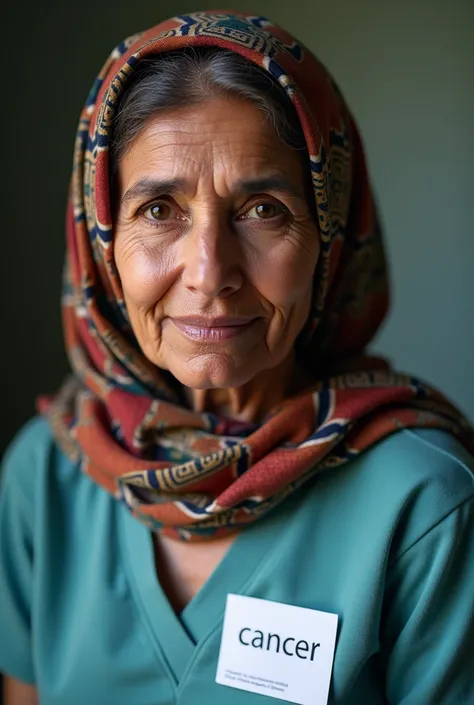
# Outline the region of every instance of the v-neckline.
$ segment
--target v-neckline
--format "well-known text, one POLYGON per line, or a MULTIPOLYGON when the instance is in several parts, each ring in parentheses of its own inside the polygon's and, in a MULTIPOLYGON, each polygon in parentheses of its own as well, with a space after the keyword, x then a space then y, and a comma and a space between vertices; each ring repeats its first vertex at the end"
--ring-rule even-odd
POLYGON ((173 609, 159 581, 156 568, 153 540, 150 530, 122 507, 121 536, 125 565, 133 594, 155 648, 175 687, 179 685, 195 654, 198 644, 222 619, 225 609, 227 594, 232 593, 242 594, 254 575, 271 553, 268 549, 275 540, 275 514, 249 526, 240 533, 204 584, 178 616, 173 609), (232 564, 238 566, 238 570, 231 569, 232 564))

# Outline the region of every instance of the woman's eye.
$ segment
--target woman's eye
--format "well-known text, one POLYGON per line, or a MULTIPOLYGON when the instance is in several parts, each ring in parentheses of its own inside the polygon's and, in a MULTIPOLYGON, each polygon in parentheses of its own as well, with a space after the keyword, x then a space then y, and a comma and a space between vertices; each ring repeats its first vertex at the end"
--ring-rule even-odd
POLYGON ((284 206, 273 203, 266 202, 262 202, 252 207, 245 215, 246 218, 255 218, 263 220, 271 219, 285 212, 286 210, 284 206))
POLYGON ((143 212, 145 216, 153 220, 158 221, 162 221, 166 220, 171 216, 172 210, 169 204, 163 203, 156 203, 147 207, 143 212))

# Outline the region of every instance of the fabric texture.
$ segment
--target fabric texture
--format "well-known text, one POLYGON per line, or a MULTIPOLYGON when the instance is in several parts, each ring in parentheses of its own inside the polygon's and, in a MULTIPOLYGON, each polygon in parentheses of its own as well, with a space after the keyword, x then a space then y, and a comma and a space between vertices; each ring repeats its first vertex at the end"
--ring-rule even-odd
POLYGON ((218 685, 215 680, 227 594, 239 594, 339 614, 340 625, 331 683, 329 705, 473 705, 472 655, 474 651, 474 460, 449 433, 431 429, 403 430, 383 440, 337 472, 319 475, 265 517, 239 533, 220 565, 177 617, 157 578, 151 532, 83 473, 57 448, 46 420, 36 418, 19 433, 5 456, 0 486, 0 671, 36 685, 40 705, 267 705, 273 702, 265 693, 254 694, 218 685))
POLYGON ((67 222, 67 257, 64 286, 63 311, 66 345, 74 374, 54 400, 41 399, 40 410, 49 417, 57 440, 72 459, 80 459, 83 471, 119 499, 125 502, 134 515, 152 529, 183 539, 203 538, 238 528, 259 518, 321 470, 347 462, 380 439, 404 426, 447 428, 467 446, 474 448, 473 434, 467 422, 442 395, 416 379, 393 372, 383 361, 363 357, 365 348, 377 330, 388 308, 388 283, 383 245, 357 127, 332 78, 315 57, 289 34, 262 17, 223 12, 204 12, 178 16, 128 39, 115 48, 96 79, 83 109, 77 134, 67 222), (109 147, 118 101, 142 58, 191 46, 217 46, 236 52, 266 70, 280 84, 295 107, 306 141, 313 184, 321 248, 309 320, 297 342, 298 353, 316 381, 312 387, 274 408, 260 424, 247 424, 186 408, 177 381, 148 361, 141 351, 131 329, 114 260, 113 230, 109 191, 109 147))

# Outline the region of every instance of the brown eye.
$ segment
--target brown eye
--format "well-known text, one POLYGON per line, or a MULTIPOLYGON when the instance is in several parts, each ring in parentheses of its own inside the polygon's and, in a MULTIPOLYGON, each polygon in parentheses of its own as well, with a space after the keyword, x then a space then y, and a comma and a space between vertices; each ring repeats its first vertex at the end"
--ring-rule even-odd
POLYGON ((147 209, 152 219, 159 221, 165 220, 169 217, 171 213, 171 209, 169 205, 165 203, 157 203, 152 205, 147 209))
POLYGON ((267 202, 262 202, 252 207, 247 213, 246 218, 255 218, 263 220, 270 219, 282 214, 285 210, 283 206, 280 206, 276 204, 267 202))

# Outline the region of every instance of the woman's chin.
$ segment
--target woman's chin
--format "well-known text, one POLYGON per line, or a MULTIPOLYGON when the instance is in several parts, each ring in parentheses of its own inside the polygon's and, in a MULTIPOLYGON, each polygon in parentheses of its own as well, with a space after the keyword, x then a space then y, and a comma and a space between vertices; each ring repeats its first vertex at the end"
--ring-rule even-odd
POLYGON ((185 386, 192 389, 220 389, 241 387, 250 381, 258 373, 258 369, 254 361, 244 360, 240 361, 225 354, 213 353, 206 353, 190 359, 181 361, 174 359, 168 368, 175 378, 185 386))

